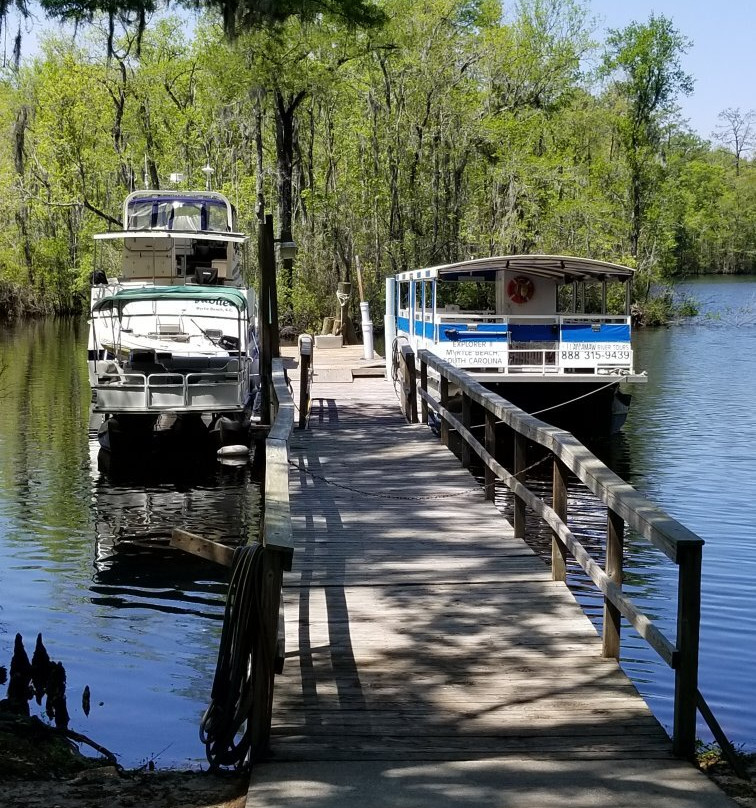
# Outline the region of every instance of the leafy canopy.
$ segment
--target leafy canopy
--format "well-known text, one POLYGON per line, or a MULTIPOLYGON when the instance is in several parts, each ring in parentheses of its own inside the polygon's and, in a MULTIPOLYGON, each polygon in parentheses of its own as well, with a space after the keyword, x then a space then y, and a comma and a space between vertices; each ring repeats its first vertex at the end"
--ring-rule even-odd
MULTIPOLYGON (((247 31, 269 24, 280 23, 291 17, 310 20, 324 14, 350 25, 367 26, 383 23, 384 13, 370 0, 179 0, 180 4, 199 11, 208 10, 219 13, 222 18, 226 35, 232 39, 240 32, 247 31)), ((81 21, 91 21, 97 14, 106 14, 110 20, 124 16, 136 17, 142 30, 147 16, 168 4, 169 0, 41 0, 41 5, 48 15, 54 18, 81 21)), ((8 5, 10 0, 0 0, 0 13, 4 13, 3 3, 8 5)), ((16 4, 25 7, 27 0, 15 0, 16 4)))

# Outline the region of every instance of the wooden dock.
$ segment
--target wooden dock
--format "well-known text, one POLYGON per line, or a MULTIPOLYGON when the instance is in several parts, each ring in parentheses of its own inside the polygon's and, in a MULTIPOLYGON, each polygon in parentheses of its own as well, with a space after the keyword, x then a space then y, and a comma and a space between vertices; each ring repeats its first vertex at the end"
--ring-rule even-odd
POLYGON ((693 766, 672 757, 670 740, 615 660, 601 658, 601 639, 564 584, 552 581, 549 569, 513 531, 469 474, 425 426, 405 423, 392 384, 381 377, 359 375, 361 348, 315 352, 310 428, 295 432, 290 449, 290 493, 295 549, 293 570, 285 576, 286 652, 284 672, 275 679, 270 760, 254 763, 246 806, 262 808, 297 805, 309 808, 403 806, 502 808, 697 806, 720 808, 735 805, 693 766))

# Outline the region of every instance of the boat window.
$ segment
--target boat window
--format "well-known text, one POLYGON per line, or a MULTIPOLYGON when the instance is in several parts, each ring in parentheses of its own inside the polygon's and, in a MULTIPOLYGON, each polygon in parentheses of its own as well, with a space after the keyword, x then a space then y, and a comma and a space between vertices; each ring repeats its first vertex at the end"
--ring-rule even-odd
POLYGON ((156 214, 153 226, 159 228, 168 229, 173 207, 173 201, 159 201, 156 206, 156 214))
POLYGON ((127 229, 136 229, 140 230, 149 229, 152 225, 152 220, 153 204, 151 200, 147 201, 137 201, 130 203, 128 211, 127 229))
POLYGON ((409 283, 405 282, 401 282, 398 284, 399 300, 399 309, 406 310, 409 306, 409 283))
POLYGON ((175 202, 174 201, 170 229, 175 231, 186 232, 197 232, 201 230, 201 207, 197 205, 175 202))
POLYGON ((495 283, 491 282, 485 282, 463 281, 465 282, 447 283, 439 284, 438 291, 438 305, 448 304, 457 305, 464 311, 484 311, 488 310, 495 311, 496 305, 495 283))
POLYGON ((208 202, 206 206, 207 222, 205 229, 209 231, 224 232, 229 229, 228 222, 227 207, 219 202, 208 202))

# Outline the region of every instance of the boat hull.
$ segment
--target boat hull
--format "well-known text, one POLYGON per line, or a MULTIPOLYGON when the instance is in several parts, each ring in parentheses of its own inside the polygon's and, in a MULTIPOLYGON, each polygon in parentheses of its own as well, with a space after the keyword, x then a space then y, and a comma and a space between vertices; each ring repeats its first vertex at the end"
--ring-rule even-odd
POLYGON ((610 383, 602 381, 558 382, 529 381, 505 382, 480 381, 485 387, 520 409, 549 424, 571 432, 582 438, 605 437, 619 432, 625 423, 630 407, 631 396, 620 389, 620 382, 610 383))

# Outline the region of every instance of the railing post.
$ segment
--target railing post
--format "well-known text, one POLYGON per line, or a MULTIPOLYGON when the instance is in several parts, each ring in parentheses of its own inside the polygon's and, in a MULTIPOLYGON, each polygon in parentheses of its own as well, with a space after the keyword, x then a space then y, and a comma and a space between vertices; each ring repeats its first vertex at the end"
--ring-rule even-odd
MULTIPOLYGON (((496 460, 496 417, 488 408, 486 411, 486 426, 485 433, 486 451, 496 460)), ((496 498, 496 476, 491 469, 486 466, 485 474, 486 478, 486 499, 490 499, 492 503, 496 498)))
MULTIPOLYGON (((526 465, 526 456, 527 440, 525 436, 515 431, 514 436, 514 465, 513 472, 519 482, 524 483, 524 472, 526 465)), ((525 538, 525 524, 526 508, 524 500, 519 497, 515 494, 514 501, 514 536, 517 538, 525 538)))
POLYGON ((313 338, 308 334, 303 334, 298 337, 300 379, 299 402, 299 417, 298 424, 300 429, 305 429, 309 407, 309 384, 312 360, 313 360, 313 338))
MULTIPOLYGON (((614 511, 610 508, 607 513, 606 556, 605 569, 606 573, 613 582, 621 586, 623 578, 623 556, 624 520, 614 511)), ((621 627, 621 613, 605 596, 603 615, 603 646, 602 653, 604 657, 619 659, 620 653, 621 627)))
POLYGON ((250 725, 251 756, 253 761, 261 759, 267 754, 269 747, 277 645, 278 641, 282 575, 281 553, 263 547, 263 565, 261 601, 262 611, 260 618, 260 633, 254 655, 254 661, 252 702, 249 719, 250 725))
MULTIPOLYGON (((464 426, 469 430, 471 425, 472 417, 472 401, 468 395, 463 392, 462 405, 461 420, 464 426)), ((471 448, 467 440, 462 438, 460 461, 464 468, 470 468, 472 453, 471 448)))
POLYGON ((408 374, 407 385, 407 389, 409 416, 410 423, 418 423, 417 402, 417 379, 414 353, 409 353, 407 360, 407 368, 408 374))
MULTIPOLYGON (((441 375, 439 382, 439 391, 440 403, 444 408, 448 408, 449 398, 449 382, 447 377, 441 375)), ((442 415, 441 419, 440 430, 440 438, 443 445, 447 447, 449 446, 449 426, 447 420, 442 415)))
POLYGON ((401 394, 401 409, 405 417, 409 423, 417 423, 418 419, 417 414, 417 382, 414 358, 414 354, 409 346, 403 345, 400 350, 401 364, 401 385, 402 389, 401 394))
MULTIPOLYGON (((552 488, 552 508, 563 523, 567 523, 567 484, 568 470, 565 464, 555 456, 553 461, 552 488)), ((566 568, 567 548, 556 533, 552 531, 552 580, 566 582, 566 568)))
MULTIPOLYGON (((422 391, 427 394, 428 390, 428 371, 427 364, 424 358, 420 356, 420 386, 422 391)), ((423 424, 428 424, 428 404, 424 397, 421 397, 421 410, 420 419, 423 424)))
POLYGON ((692 758, 695 752, 700 616, 701 572, 702 546, 695 543, 679 547, 677 643, 678 656, 675 674, 675 691, 673 741, 673 753, 679 757, 692 758))

